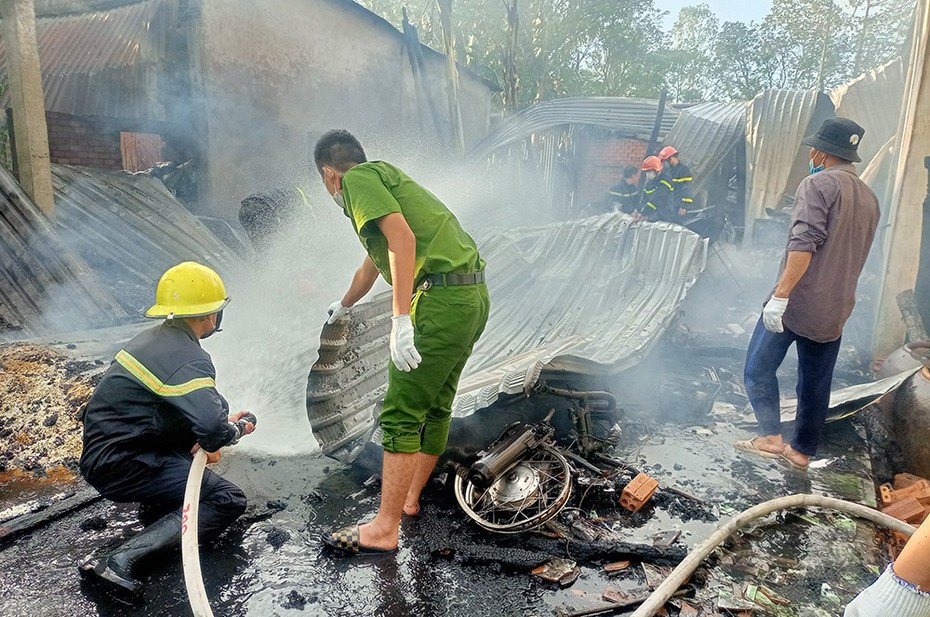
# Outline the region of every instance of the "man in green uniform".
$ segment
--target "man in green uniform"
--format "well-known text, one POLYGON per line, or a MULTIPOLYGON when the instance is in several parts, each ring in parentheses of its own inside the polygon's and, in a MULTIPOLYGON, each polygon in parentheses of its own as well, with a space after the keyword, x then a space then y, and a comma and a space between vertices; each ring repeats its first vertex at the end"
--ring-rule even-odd
POLYGON ((379 274, 393 287, 393 314, 390 348, 389 382, 380 417, 384 451, 381 504, 376 518, 368 524, 351 526, 322 537, 325 544, 353 554, 396 551, 401 517, 419 515, 419 496, 447 443, 451 417, 451 407, 462 370, 488 319, 489 299, 484 280, 484 266, 474 242, 442 202, 393 165, 382 161, 368 162, 360 142, 345 130, 327 132, 315 145, 315 163, 327 189, 349 219, 368 255, 355 275, 345 296, 330 307, 329 323, 336 321, 369 292, 379 274))

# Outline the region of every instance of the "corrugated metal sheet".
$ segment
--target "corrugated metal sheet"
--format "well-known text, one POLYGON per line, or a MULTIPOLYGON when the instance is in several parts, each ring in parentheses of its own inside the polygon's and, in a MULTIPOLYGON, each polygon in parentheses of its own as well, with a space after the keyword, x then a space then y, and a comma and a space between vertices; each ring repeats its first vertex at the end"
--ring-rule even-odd
POLYGON ((814 91, 770 90, 757 95, 749 104, 746 126, 747 152, 746 207, 744 243, 749 246, 753 241, 753 229, 755 220, 766 217, 765 208, 781 209, 786 193, 793 193, 800 181, 807 172, 806 162, 808 158, 807 148, 802 144, 803 138, 817 127, 825 118, 834 116, 833 105, 827 96, 814 91))
POLYGON ((56 222, 60 234, 68 246, 73 247, 107 286, 113 289, 118 300, 131 313, 138 314, 151 303, 153 285, 167 268, 186 260, 195 260, 215 268, 222 274, 240 264, 237 256, 214 236, 210 230, 176 200, 160 181, 147 175, 56 165, 53 169, 53 184, 56 195, 56 222))
MULTIPOLYGON (((589 125, 620 132, 632 137, 648 139, 652 131, 658 110, 658 102, 654 100, 604 97, 576 97, 553 100, 531 106, 507 118, 472 148, 472 155, 479 158, 489 155, 498 149, 519 141, 541 131, 564 125, 589 125)), ((671 129, 679 115, 678 109, 666 104, 661 128, 660 136, 664 135, 671 129)))
POLYGON ((896 134, 903 98, 905 82, 903 64, 900 58, 877 69, 873 69, 848 83, 837 87, 829 94, 836 109, 836 115, 856 120, 867 132, 858 149, 863 162, 867 165, 881 151, 886 142, 896 134))
MULTIPOLYGON (((489 237, 480 243, 488 268, 492 308, 489 324, 463 375, 453 411, 460 418, 493 404, 502 393, 524 393, 536 384, 543 367, 580 374, 618 373, 636 364, 649 353, 677 315, 679 305, 703 268, 707 243, 684 227, 663 223, 638 224, 624 214, 609 214, 592 218, 532 228, 516 229, 489 237)), ((390 296, 386 295, 355 309, 348 320, 324 328, 319 362, 311 369, 308 385, 308 417, 325 454, 350 461, 373 432, 387 378, 390 296)))
POLYGON ((74 328, 98 327, 124 317, 125 313, 108 290, 104 288, 82 259, 67 246, 45 216, 22 190, 13 176, 0 166, 0 336, 20 337, 42 335, 59 330, 64 324, 59 322, 64 310, 74 328))
POLYGON ((746 130, 747 102, 735 102, 707 103, 684 109, 665 139, 665 143, 681 150, 682 156, 694 173, 693 190, 695 194, 699 193, 710 178, 714 169, 746 138, 746 130))
MULTIPOLYGON (((145 0, 137 3, 105 10, 49 17, 37 16, 36 30, 47 110, 71 115, 164 121, 167 117, 164 99, 160 95, 165 81, 171 34, 175 26, 178 0, 145 0)), ((0 39, 0 65, 4 72, 2 79, 6 80, 6 50, 4 42, 0 39)), ((9 107, 9 93, 0 98, 0 106, 9 107)))

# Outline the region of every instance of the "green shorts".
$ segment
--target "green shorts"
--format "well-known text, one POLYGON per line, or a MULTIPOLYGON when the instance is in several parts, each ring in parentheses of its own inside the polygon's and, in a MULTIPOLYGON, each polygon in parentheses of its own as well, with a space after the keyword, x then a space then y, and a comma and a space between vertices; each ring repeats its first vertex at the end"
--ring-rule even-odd
POLYGON ((441 287, 437 286, 427 291, 417 291, 412 304, 411 313, 415 334, 415 345, 422 358, 418 368, 410 372, 401 372, 391 362, 389 368, 389 382, 380 418, 383 435, 382 441, 385 452, 408 453, 422 452, 426 454, 439 455, 445 451, 451 420, 451 409, 461 374, 475 344, 483 332, 488 318, 490 303, 486 285, 476 285, 441 287))

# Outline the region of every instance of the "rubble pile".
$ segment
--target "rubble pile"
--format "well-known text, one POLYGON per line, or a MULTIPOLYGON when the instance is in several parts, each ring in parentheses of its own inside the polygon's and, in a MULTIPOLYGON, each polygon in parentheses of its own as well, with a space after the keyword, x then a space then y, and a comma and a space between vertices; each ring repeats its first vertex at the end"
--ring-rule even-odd
POLYGON ((89 398, 105 367, 102 362, 78 361, 47 347, 24 343, 17 343, 0 346, 0 400, 4 402, 0 409, 0 471, 19 470, 39 473, 61 466, 75 468, 81 451, 81 425, 76 414, 89 398))

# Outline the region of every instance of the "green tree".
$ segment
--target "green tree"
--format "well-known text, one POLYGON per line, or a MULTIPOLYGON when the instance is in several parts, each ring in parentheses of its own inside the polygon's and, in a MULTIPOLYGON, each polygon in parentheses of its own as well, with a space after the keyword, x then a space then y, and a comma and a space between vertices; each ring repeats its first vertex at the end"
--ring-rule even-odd
POLYGON ((768 37, 768 31, 756 23, 726 22, 721 26, 714 44, 712 67, 712 78, 715 90, 719 98, 732 99, 750 99, 763 90, 775 87, 776 63, 773 43, 768 37))
POLYGON ((703 102, 714 91, 714 54, 719 32, 719 20, 707 4, 682 7, 670 34, 672 48, 667 52, 668 68, 666 75, 666 83, 671 100, 682 102, 703 102))

